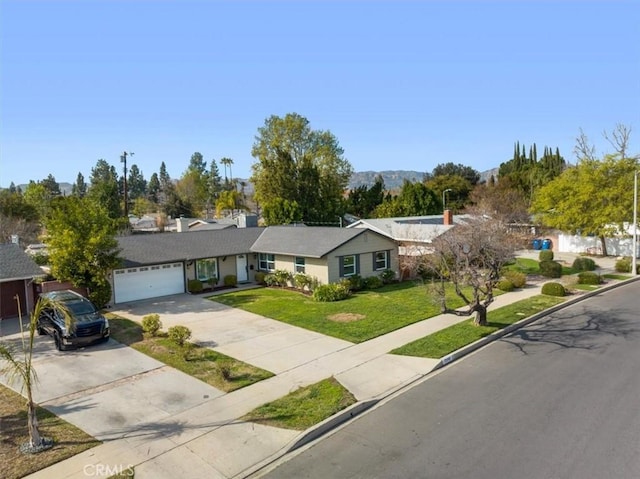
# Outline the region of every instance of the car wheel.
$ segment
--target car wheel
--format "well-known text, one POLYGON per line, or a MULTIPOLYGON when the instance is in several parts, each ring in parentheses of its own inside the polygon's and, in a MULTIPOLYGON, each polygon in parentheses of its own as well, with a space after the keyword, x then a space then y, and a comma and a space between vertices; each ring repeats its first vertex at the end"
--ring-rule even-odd
POLYGON ((66 349, 63 343, 62 339, 57 331, 55 332, 54 333, 54 342, 57 350, 59 351, 63 351, 66 349))
POLYGON ((41 336, 46 334, 46 332, 42 327, 38 326, 37 329, 37 334, 41 336))

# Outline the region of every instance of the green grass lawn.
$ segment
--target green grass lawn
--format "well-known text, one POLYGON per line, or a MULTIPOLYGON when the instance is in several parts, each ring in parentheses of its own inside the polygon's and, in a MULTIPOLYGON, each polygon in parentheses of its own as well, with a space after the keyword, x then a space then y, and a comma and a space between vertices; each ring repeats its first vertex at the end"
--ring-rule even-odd
MULTIPOLYGON (((356 343, 365 341, 424 319, 440 314, 439 305, 435 304, 428 293, 428 287, 420 282, 408 281, 389 285, 375 290, 357 292, 346 300, 334 302, 316 302, 310 297, 295 291, 273 288, 264 288, 244 290, 211 297, 208 299, 297 326, 356 343)), ((449 306, 456 308, 464 304, 448 290, 449 306)))
POLYGON ((241 418, 243 420, 287 429, 304 430, 322 421, 343 409, 356 402, 355 397, 337 381, 333 378, 329 378, 309 386, 301 388, 279 399, 260 406, 241 418))
POLYGON ((628 279, 632 277, 631 275, 619 274, 605 274, 604 273, 603 278, 615 280, 624 280, 628 279))
POLYGON ((549 308, 564 301, 564 298, 539 295, 532 298, 525 299, 492 311, 488 311, 488 326, 483 327, 475 326, 472 319, 454 325, 430 335, 407 344, 392 351, 393 354, 439 359, 496 331, 541 311, 549 308))
POLYGON ((18 447, 29 439, 27 423, 26 401, 23 396, 0 384, 0 476, 4 479, 18 479, 54 464, 100 444, 98 440, 43 408, 37 407, 37 416, 41 435, 54 440, 54 448, 35 454, 22 454, 18 447))
POLYGON ((539 263, 537 260, 526 258, 516 258, 513 262, 506 266, 505 265, 505 269, 520 272, 527 274, 539 274, 539 263))
POLYGON ((189 343, 181 347, 171 341, 162 333, 155 337, 144 334, 140 325, 133 321, 108 313, 111 330, 111 335, 116 341, 130 346, 135 349, 225 392, 233 391, 273 376, 271 372, 264 370, 206 348, 189 343))

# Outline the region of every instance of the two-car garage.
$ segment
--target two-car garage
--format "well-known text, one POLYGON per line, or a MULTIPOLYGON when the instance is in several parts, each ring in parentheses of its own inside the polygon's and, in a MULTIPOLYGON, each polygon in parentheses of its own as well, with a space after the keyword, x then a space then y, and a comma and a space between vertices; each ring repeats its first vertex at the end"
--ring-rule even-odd
POLYGON ((185 278, 183 261, 164 264, 148 265, 114 270, 114 303, 121 303, 181 293, 185 293, 185 278))

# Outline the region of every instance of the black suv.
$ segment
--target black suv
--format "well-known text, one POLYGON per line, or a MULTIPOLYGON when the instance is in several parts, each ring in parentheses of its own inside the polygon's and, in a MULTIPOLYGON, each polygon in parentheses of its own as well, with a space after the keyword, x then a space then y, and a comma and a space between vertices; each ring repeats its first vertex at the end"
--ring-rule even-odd
POLYGON ((71 347, 84 346, 96 342, 104 342, 108 341, 110 333, 108 320, 101 314, 91 301, 72 290, 64 290, 40 294, 43 298, 49 299, 54 304, 60 304, 68 311, 71 321, 65 321, 65 316, 60 308, 45 308, 38 319, 37 330, 40 335, 47 334, 52 336, 58 350, 65 350, 71 347))

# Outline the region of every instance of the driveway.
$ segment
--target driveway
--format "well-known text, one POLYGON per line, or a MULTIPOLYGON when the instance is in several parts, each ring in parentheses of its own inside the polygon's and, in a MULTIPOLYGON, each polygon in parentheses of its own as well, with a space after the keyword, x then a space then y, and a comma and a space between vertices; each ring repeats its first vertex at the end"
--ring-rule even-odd
POLYGON ((321 334, 208 300, 202 296, 183 294, 120 305, 111 312, 140 323, 145 315, 155 313, 159 314, 165 330, 174 325, 184 325, 192 330, 192 340, 227 355, 278 374, 294 369, 322 357, 353 346, 351 342, 326 336, 321 334))

